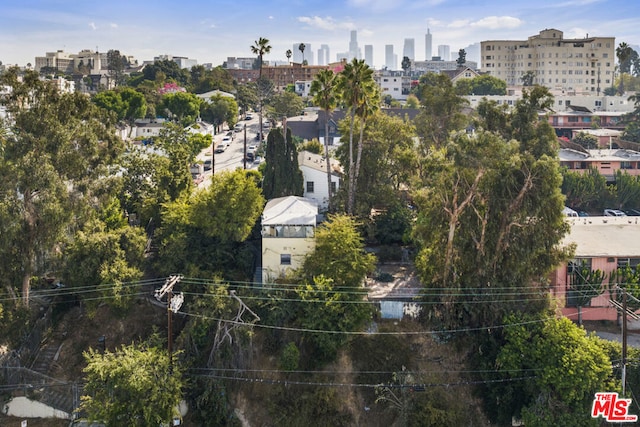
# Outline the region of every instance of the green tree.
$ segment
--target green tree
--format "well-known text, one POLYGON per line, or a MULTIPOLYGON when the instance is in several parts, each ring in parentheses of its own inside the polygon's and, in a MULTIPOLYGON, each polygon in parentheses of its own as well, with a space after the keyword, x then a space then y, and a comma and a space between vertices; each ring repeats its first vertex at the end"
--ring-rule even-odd
POLYGON ((585 209, 598 209, 602 207, 602 201, 606 199, 607 189, 606 178, 595 168, 591 168, 584 173, 563 169, 562 172, 563 177, 561 190, 565 196, 567 204, 573 207, 585 209))
POLYGON ((571 141, 580 145, 586 149, 594 149, 598 148, 598 139, 596 136, 583 132, 579 132, 571 141))
MULTIPOLYGON (((354 129, 356 122, 356 115, 361 120, 360 126, 361 136, 366 123, 365 118, 371 111, 374 105, 380 105, 379 92, 373 78, 373 70, 362 60, 357 60, 355 57, 351 62, 346 64, 340 75, 337 86, 342 100, 346 105, 349 111, 349 158, 348 169, 349 171, 347 192, 348 194, 346 208, 347 213, 352 213, 355 201, 355 190, 358 171, 357 159, 353 156, 353 143, 354 129)), ((357 152, 361 152, 363 142, 361 137, 357 152)))
POLYGON ((405 107, 403 108, 412 109, 418 109, 420 105, 420 103, 417 97, 413 94, 409 94, 407 97, 405 107))
POLYGON ((562 213, 564 198, 560 191, 561 178, 557 157, 557 138, 552 126, 538 120, 538 112, 547 101, 544 90, 531 95, 526 94, 516 105, 506 121, 511 125, 501 133, 487 126, 472 136, 460 131, 453 135, 442 149, 434 149, 425 157, 427 174, 424 187, 414 197, 420 215, 413 232, 421 247, 415 263, 424 283, 441 295, 436 300, 443 304, 435 315, 442 316, 447 327, 492 325, 499 324, 504 314, 513 309, 516 297, 523 309, 535 311, 544 308, 546 302, 536 296, 545 289, 539 278, 544 277, 569 255, 558 245, 568 229, 562 213))
POLYGON ((300 43, 298 47, 302 55, 303 60, 302 63, 303 65, 307 65, 306 64, 304 57, 304 52, 306 48, 306 45, 304 43, 300 43))
POLYGON ((603 282, 606 276, 601 270, 593 270, 585 265, 579 265, 573 262, 573 270, 569 277, 569 301, 578 308, 578 324, 582 326, 582 307, 586 306, 590 303, 592 299, 604 293, 605 289, 603 282))
MULTIPOLYGON (((417 152, 414 141, 416 134, 415 126, 408 120, 378 112, 369 117, 369 125, 365 130, 363 138, 367 143, 367 149, 362 151, 361 170, 358 181, 360 190, 354 210, 358 215, 368 215, 372 207, 383 207, 393 204, 398 198, 402 187, 411 189, 417 166, 417 152)), ((348 172, 349 158, 348 147, 344 144, 336 149, 336 156, 345 167, 345 171, 348 172)), ((340 132, 346 135, 348 123, 343 121, 340 125, 340 132)))
POLYGON ((115 131, 115 117, 96 106, 83 93, 61 94, 52 86, 40 80, 37 73, 27 70, 19 80, 17 69, 11 69, 0 76, 0 84, 10 88, 1 99, 13 119, 9 134, 5 137, 0 162, 0 204, 11 213, 12 224, 4 227, 9 234, 3 234, 0 257, 5 264, 3 279, 8 287, 22 282, 22 297, 24 304, 28 304, 31 278, 40 274, 56 255, 58 246, 72 220, 72 213, 84 211, 87 202, 93 198, 98 179, 108 175, 107 169, 123 150, 123 142, 117 138, 115 131))
MULTIPOLYGON (((142 278, 143 272, 144 255, 147 239, 143 229, 126 225, 111 228, 102 221, 95 219, 88 222, 83 228, 76 233, 73 239, 65 248, 63 278, 65 284, 69 287, 77 290, 81 299, 86 300, 89 305, 96 306, 98 301, 104 300, 108 305, 122 309, 128 307, 138 290, 134 284, 142 278)), ((124 219, 121 210, 119 214, 120 220, 124 219)))
POLYGON ((257 109, 259 102, 257 94, 257 89, 255 84, 248 84, 239 86, 237 92, 236 99, 239 106, 243 112, 246 112, 249 108, 253 108, 257 109))
POLYGON ((158 112, 162 112, 163 116, 171 118, 185 126, 194 123, 199 115, 202 99, 193 94, 185 92, 168 93, 162 97, 162 102, 158 108, 158 112))
POLYGON ((131 88, 125 87, 116 90, 110 90, 101 92, 95 95, 92 100, 97 105, 107 110, 115 113, 120 121, 127 124, 132 128, 136 119, 140 119, 146 117, 147 107, 147 102, 143 94, 131 88))
POLYGON ((462 108, 468 104, 467 100, 457 95, 449 77, 443 74, 427 73, 421 77, 417 90, 417 94, 423 108, 419 115, 414 120, 422 145, 422 154, 426 154, 430 146, 442 146, 449 136, 450 132, 459 130, 464 128, 468 120, 462 112, 462 108))
POLYGON ((500 350, 496 362, 498 368, 504 379, 530 377, 524 381, 516 381, 494 388, 487 400, 492 400, 495 409, 499 415, 497 421, 502 423, 511 422, 512 417, 520 419, 528 426, 548 426, 552 425, 575 426, 599 425, 598 421, 590 418, 590 410, 595 392, 611 389, 612 368, 611 363, 597 337, 587 336, 585 330, 575 325, 569 319, 550 317, 533 323, 527 317, 510 316, 505 322, 505 343, 500 350))
POLYGON ((528 86, 533 86, 533 84, 535 77, 535 73, 532 71, 527 71, 521 76, 521 80, 523 84, 523 86, 530 87, 528 86))
POLYGON ((225 122, 231 129, 237 121, 238 113, 238 105, 234 98, 218 95, 209 98, 211 99, 207 102, 203 102, 200 106, 200 114, 202 119, 215 125, 218 130, 225 122))
POLYGON ((291 131, 287 128, 287 137, 285 141, 282 128, 275 128, 269 134, 267 140, 267 145, 265 157, 266 165, 264 172, 263 187, 263 194, 267 200, 280 197, 294 195, 299 196, 303 196, 303 177, 298 165, 297 152, 295 145, 292 140, 291 131))
POLYGON ((472 95, 473 93, 472 83, 472 79, 468 78, 461 78, 456 81, 454 88, 455 86, 455 92, 457 95, 464 96, 472 95))
POLYGON ((637 207, 640 202, 640 181, 637 176, 631 175, 625 170, 617 170, 615 176, 615 189, 616 203, 619 208, 628 208, 637 207))
POLYGON ((242 270, 242 280, 250 273, 252 259, 245 263, 240 244, 247 239, 262 211, 264 200, 254 178, 248 173, 242 170, 214 174, 211 183, 208 187, 164 205, 162 213, 163 223, 157 232, 158 252, 157 269, 164 274, 179 271, 192 276, 211 275, 218 272, 229 276, 234 270, 242 270))
POLYGON ((486 74, 482 74, 484 75, 477 76, 471 79, 471 94, 482 96, 487 95, 506 95, 506 82, 503 80, 493 76, 486 74))
POLYGON ((458 53, 458 57, 456 61, 458 67, 464 67, 466 63, 466 53, 465 49, 460 49, 458 53))
POLYGON ((119 50, 109 50, 107 53, 107 67, 110 78, 115 87, 121 86, 125 80, 125 76, 124 71, 128 63, 128 62, 125 56, 121 55, 119 50))
MULTIPOLYGON (((337 76, 332 70, 321 70, 314 78, 311 85, 310 92, 313 104, 319 107, 324 111, 326 115, 324 127, 324 155, 326 164, 327 184, 329 189, 331 189, 331 173, 329 149, 330 140, 329 133, 329 122, 331 119, 333 110, 337 107, 339 99, 339 94, 337 88, 338 81, 337 76)), ((332 194, 329 194, 328 201, 328 210, 330 213, 333 209, 332 200, 332 194)))
POLYGON ((411 68, 411 61, 409 57, 405 56, 404 56, 401 63, 401 67, 405 75, 406 75, 407 71, 411 68))
POLYGON ((144 67, 143 72, 144 80, 159 83, 163 83, 169 80, 174 82, 183 87, 190 87, 190 72, 186 69, 181 69, 179 65, 175 61, 169 60, 160 60, 148 65, 144 67))
POLYGON ((107 425, 150 426, 170 423, 173 418, 178 415, 177 408, 181 400, 184 383, 180 365, 169 367, 169 358, 165 350, 150 346, 132 345, 122 347, 114 352, 105 351, 103 355, 92 349, 83 354, 88 365, 84 369, 86 383, 81 407, 87 413, 89 420, 103 422, 107 425))
MULTIPOLYGON (((300 322, 302 327, 320 330, 353 331, 361 330, 370 319, 372 314, 370 305, 361 303, 366 297, 364 282, 365 276, 373 271, 375 264, 375 256, 364 251, 363 239, 357 231, 358 223, 348 215, 330 215, 328 221, 319 227, 316 232, 316 245, 314 251, 305 258, 301 272, 303 283, 297 290, 300 298, 305 302, 300 322)), ((332 360, 340 346, 346 342, 346 336, 341 334, 313 333, 311 339, 319 359, 323 361, 332 360)))
POLYGON ((624 95, 624 74, 629 72, 630 68, 630 63, 629 59, 631 58, 633 50, 626 42, 622 42, 616 49, 616 56, 618 60, 618 68, 620 72, 619 86, 618 91, 619 95, 624 95))
POLYGON ((250 47, 252 53, 258 56, 259 66, 259 76, 261 79, 262 75, 263 57, 266 54, 270 53, 272 47, 271 46, 268 39, 261 37, 250 47))
POLYGON ((305 104, 302 98, 297 94, 290 92, 281 92, 271 97, 266 108, 266 116, 274 120, 279 120, 284 117, 299 116, 304 108, 305 104))

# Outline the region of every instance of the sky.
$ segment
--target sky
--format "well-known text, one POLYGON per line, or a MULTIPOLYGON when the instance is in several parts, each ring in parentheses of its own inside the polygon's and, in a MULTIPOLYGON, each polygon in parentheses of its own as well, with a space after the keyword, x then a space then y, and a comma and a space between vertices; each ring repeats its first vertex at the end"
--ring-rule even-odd
POLYGON ((463 0, 156 0, 113 0, 93 2, 62 0, 0 0, 0 60, 4 65, 35 63, 35 57, 59 50, 74 54, 84 49, 103 51, 118 49, 123 55, 134 56, 140 63, 160 55, 184 56, 197 60, 199 64, 210 63, 220 65, 229 57, 252 57, 250 46, 261 37, 267 38, 272 48, 264 61, 286 61, 286 50, 301 42, 310 44, 314 57, 322 43, 330 46, 330 60, 335 61, 337 52, 348 52, 350 32, 356 29, 359 47, 364 51, 364 44, 373 44, 375 69, 384 66, 384 45, 392 44, 401 62, 404 38, 415 38, 415 60, 425 60, 425 35, 428 28, 432 36, 433 55, 437 55, 437 45, 449 45, 452 53, 484 40, 524 40, 546 28, 553 28, 563 32, 565 38, 581 38, 586 36, 615 37, 616 46, 622 42, 640 46, 640 2, 633 0, 539 0, 530 1, 508 0, 485 1, 463 0))

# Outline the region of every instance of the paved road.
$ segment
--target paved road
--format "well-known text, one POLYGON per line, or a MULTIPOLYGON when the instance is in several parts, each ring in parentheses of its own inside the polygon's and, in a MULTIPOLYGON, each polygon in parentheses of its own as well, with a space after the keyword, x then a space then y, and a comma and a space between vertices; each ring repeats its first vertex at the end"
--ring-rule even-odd
MULTIPOLYGON (((256 114, 251 121, 241 120, 239 123, 246 126, 246 131, 234 132, 234 137, 229 147, 223 153, 214 153, 212 149, 218 146, 229 131, 228 129, 213 137, 213 142, 212 146, 202 151, 196 158, 201 161, 210 160, 214 155, 214 169, 215 173, 225 170, 231 171, 240 168, 244 168, 244 162, 243 160, 246 140, 246 147, 254 145, 258 142, 256 138, 259 128, 259 120, 256 114)), ((208 186, 210 182, 211 170, 204 172, 203 178, 198 185, 200 188, 208 186)), ((246 162, 246 169, 257 169, 258 165, 251 162, 246 162)))
MULTIPOLYGON (((612 341, 622 342, 622 333, 616 333, 600 331, 595 331, 597 335, 601 338, 612 341)), ((628 346, 640 348, 640 334, 638 331, 634 331, 627 334, 627 344, 628 346)))

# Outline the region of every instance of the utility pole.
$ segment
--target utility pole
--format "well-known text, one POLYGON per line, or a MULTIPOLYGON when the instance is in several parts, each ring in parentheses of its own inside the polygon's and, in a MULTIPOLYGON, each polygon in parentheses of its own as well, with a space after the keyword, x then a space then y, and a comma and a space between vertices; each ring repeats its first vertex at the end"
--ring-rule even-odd
POLYGON ((625 397, 626 385, 626 375, 627 353, 627 293, 626 289, 623 289, 623 304, 622 339, 622 396, 625 397))
POLYGON ((172 373, 172 317, 172 313, 177 313, 181 306, 184 300, 182 292, 174 297, 173 292, 173 287, 184 277, 180 275, 172 275, 167 278, 164 285, 161 289, 155 291, 155 297, 159 302, 167 294, 168 338, 169 373, 172 373))
POLYGON ((246 159, 247 151, 247 146, 246 123, 244 125, 244 132, 243 159, 243 164, 245 171, 247 168, 247 161, 246 163, 247 157, 246 159))

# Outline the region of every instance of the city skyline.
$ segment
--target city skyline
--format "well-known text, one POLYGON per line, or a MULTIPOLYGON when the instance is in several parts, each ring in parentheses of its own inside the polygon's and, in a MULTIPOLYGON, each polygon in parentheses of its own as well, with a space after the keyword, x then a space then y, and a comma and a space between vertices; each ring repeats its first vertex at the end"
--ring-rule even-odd
POLYGON ((554 28, 564 32, 565 38, 581 38, 587 35, 616 37, 616 44, 625 42, 631 45, 640 45, 640 33, 637 29, 637 20, 640 16, 640 3, 608 0, 569 0, 558 2, 543 0, 529 6, 500 0, 477 5, 443 0, 385 2, 380 0, 338 0, 295 2, 276 0, 259 2, 250 0, 240 6, 228 0, 219 0, 213 5, 202 0, 184 0, 179 7, 167 1, 114 0, 104 4, 98 3, 89 8, 82 8, 67 0, 7 0, 0 7, 0 36, 4 43, 0 51, 0 60, 5 64, 32 65, 36 57, 59 49, 72 54, 84 49, 103 51, 116 49, 141 61, 148 61, 159 55, 182 56, 197 60, 199 64, 210 63, 220 65, 229 57, 251 57, 250 47, 260 36, 269 39, 272 49, 264 61, 286 61, 285 51, 300 39, 313 46, 328 45, 332 62, 337 59, 333 52, 349 52, 350 32, 357 31, 358 47, 373 45, 373 66, 381 69, 385 64, 385 45, 394 45, 394 52, 402 52, 405 39, 415 39, 416 61, 424 60, 427 29, 432 37, 432 46, 449 45, 452 53, 484 40, 524 40, 546 28, 554 28))

